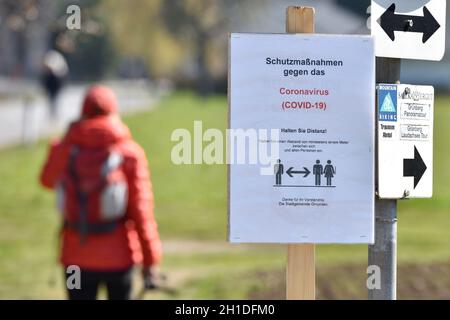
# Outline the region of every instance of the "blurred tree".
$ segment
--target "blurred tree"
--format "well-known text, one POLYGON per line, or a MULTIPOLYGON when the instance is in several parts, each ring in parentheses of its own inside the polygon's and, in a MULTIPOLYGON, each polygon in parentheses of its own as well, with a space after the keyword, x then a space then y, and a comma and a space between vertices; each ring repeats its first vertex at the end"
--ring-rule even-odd
POLYGON ((61 6, 61 10, 63 19, 60 20, 59 27, 55 27, 55 46, 60 49, 68 53, 68 61, 71 68, 71 78, 78 80, 98 80, 105 77, 113 70, 117 60, 118 54, 113 45, 112 36, 110 29, 110 17, 102 9, 103 0, 78 0, 77 2, 71 1, 70 4, 76 4, 80 6, 82 15, 81 22, 81 31, 75 30, 69 30, 65 25, 67 17, 66 13, 67 3, 61 6))
POLYGON ((235 0, 211 0, 207 1, 197 0, 175 0, 171 1, 165 1, 162 7, 162 19, 164 24, 174 37, 185 46, 190 47, 196 65, 197 77, 197 89, 202 94, 207 94, 214 90, 211 72, 208 61, 208 54, 212 45, 214 40, 225 35, 228 21, 227 16, 228 8, 235 3, 235 0))
POLYGON ((99 8, 104 0, 65 0, 61 1, 47 0, 0 0, 0 73, 9 74, 16 76, 32 76, 37 77, 41 73, 43 56, 50 49, 55 49, 61 52, 67 57, 71 71, 70 78, 78 80, 94 80, 104 77, 107 72, 113 69, 117 51, 113 49, 109 27, 109 16, 99 8), (82 13, 82 30, 69 30, 66 25, 67 13, 67 7, 72 4, 80 5, 82 13))
POLYGON ((267 1, 255 0, 251 1, 227 0, 136 0, 129 2, 122 0, 104 0, 103 5, 104 10, 109 14, 116 47, 122 54, 132 57, 144 57, 148 66, 155 77, 168 77, 185 83, 194 80, 198 91, 204 94, 214 91, 216 80, 226 78, 227 44, 227 33, 230 29, 230 18, 238 5, 241 12, 250 10, 257 12, 267 1))
POLYGON ((40 9, 46 1, 40 0, 0 0, 0 26, 4 31, 8 31, 11 36, 10 51, 14 55, 14 59, 11 71, 15 76, 21 76, 25 73, 27 73, 26 66, 28 41, 27 43, 27 31, 29 31, 30 25, 39 19, 40 15, 40 9))
MULTIPOLYGON (((182 62, 180 61, 185 52, 184 48, 171 36, 160 22, 159 15, 162 0, 135 0, 131 3, 123 0, 104 0, 102 7, 103 12, 108 12, 111 30, 113 35, 113 39, 116 50, 123 56, 125 61, 143 59, 150 70, 152 75, 156 77, 171 77, 180 66, 182 62)), ((142 74, 147 73, 148 70, 143 70, 142 74)))

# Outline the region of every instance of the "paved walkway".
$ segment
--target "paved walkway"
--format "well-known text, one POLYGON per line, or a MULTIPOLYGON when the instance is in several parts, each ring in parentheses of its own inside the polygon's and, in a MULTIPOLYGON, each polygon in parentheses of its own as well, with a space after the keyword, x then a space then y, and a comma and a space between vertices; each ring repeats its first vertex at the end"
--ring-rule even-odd
MULTIPOLYGON (((62 91, 58 100, 58 109, 59 116, 57 121, 50 119, 49 114, 48 105, 45 97, 39 89, 31 85, 23 84, 19 84, 11 90, 26 92, 30 92, 28 99, 25 94, 11 98, 5 99, 0 98, 0 148, 3 148, 23 143, 33 143, 40 138, 47 137, 63 131, 69 123, 78 117, 80 112, 82 102, 87 86, 83 85, 69 85, 62 91)), ((115 92, 119 101, 119 110, 121 114, 128 114, 143 110, 148 110, 154 107, 160 96, 159 90, 154 89, 146 82, 137 81, 129 82, 125 81, 107 83, 115 92)), ((3 81, 0 85, 3 89, 9 85, 3 81)))

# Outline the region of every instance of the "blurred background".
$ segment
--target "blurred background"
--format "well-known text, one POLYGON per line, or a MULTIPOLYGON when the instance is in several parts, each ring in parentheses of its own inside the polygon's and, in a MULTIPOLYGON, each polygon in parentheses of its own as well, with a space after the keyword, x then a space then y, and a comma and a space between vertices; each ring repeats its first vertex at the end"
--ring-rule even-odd
MULTIPOLYGON (((0 0, 0 182, 0 299, 64 299, 63 270, 57 265, 59 218, 54 205, 54 196, 38 186, 38 174, 45 157, 48 139, 62 133, 67 124, 78 116, 84 91, 88 85, 98 81, 110 85, 118 95, 120 109, 135 138, 146 150, 152 172, 156 203, 156 214, 165 248, 164 269, 169 278, 169 286, 178 289, 170 294, 161 292, 149 293, 146 298, 226 299, 263 298, 284 299, 286 251, 284 246, 250 245, 231 246, 226 243, 226 166, 174 166, 170 159, 172 131, 177 128, 193 129, 193 120, 203 120, 203 128, 226 128, 227 108, 228 32, 285 32, 285 8, 289 5, 315 6, 316 10, 316 29, 317 33, 368 34, 369 0, 276 1, 262 0, 132 0, 0 0), (81 7, 81 30, 69 30, 67 22, 73 15, 66 10, 71 4, 81 7), (54 99, 51 90, 55 80, 60 88, 54 99), (50 104, 58 111, 53 113, 50 104)), ((450 40, 447 30, 447 54, 442 62, 402 61, 402 82, 433 85, 437 90, 435 134, 434 199, 401 201, 399 205, 398 280, 400 299, 450 299, 450 172, 448 168, 450 132, 450 40)), ((319 299, 366 299, 367 246, 317 246, 317 287, 319 299)))

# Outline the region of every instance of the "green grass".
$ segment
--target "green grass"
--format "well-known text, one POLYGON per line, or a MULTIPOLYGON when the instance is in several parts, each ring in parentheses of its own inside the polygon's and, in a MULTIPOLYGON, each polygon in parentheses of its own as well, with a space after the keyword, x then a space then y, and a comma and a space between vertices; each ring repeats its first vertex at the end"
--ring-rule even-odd
MULTIPOLYGON (((183 289, 176 298, 245 298, 250 291, 259 290, 261 285, 258 281, 244 276, 262 270, 281 270, 285 263, 285 249, 280 246, 219 246, 225 242, 227 221, 226 212, 226 165, 210 166, 206 165, 176 166, 170 160, 171 149, 176 144, 170 140, 173 129, 188 128, 192 133, 194 120, 203 120, 203 129, 212 128, 226 129, 226 97, 200 98, 188 93, 178 93, 161 101, 156 110, 126 117, 125 121, 130 127, 135 138, 146 150, 151 168, 156 202, 155 212, 163 240, 180 243, 180 249, 167 252, 164 266, 175 278, 179 276, 183 289), (194 240, 204 244, 206 249, 199 251, 182 244, 188 240, 194 240), (208 249, 211 243, 216 245, 208 249)), ((46 153, 46 142, 29 148, 21 147, 0 151, 0 181, 2 185, 0 195, 0 298, 63 298, 61 270, 56 267, 56 236, 58 229, 58 215, 54 207, 52 194, 40 188, 37 181, 40 168, 46 153), (56 277, 57 285, 52 286, 47 282, 56 277)), ((401 201, 399 206, 398 243, 399 263, 443 262, 450 261, 450 214, 450 171, 447 167, 450 151, 447 144, 450 139, 450 97, 441 97, 436 102, 434 198, 430 200, 417 200, 401 201)), ((317 250, 318 268, 351 263, 364 264, 367 258, 367 246, 320 246, 317 250)))
POLYGON ((191 165, 191 166, 173 164, 171 160, 171 149, 177 143, 170 140, 172 132, 176 129, 185 128, 193 132, 194 120, 202 120, 204 129, 211 128, 218 128, 224 131, 226 124, 226 107, 225 100, 220 97, 211 98, 203 100, 188 94, 180 94, 163 101, 160 108, 155 112, 127 118, 126 122, 131 128, 136 139, 147 151, 152 172, 156 202, 156 210, 162 233, 166 236, 180 238, 186 237, 200 239, 225 239, 226 233, 226 218, 225 214, 226 200, 226 166, 191 165))

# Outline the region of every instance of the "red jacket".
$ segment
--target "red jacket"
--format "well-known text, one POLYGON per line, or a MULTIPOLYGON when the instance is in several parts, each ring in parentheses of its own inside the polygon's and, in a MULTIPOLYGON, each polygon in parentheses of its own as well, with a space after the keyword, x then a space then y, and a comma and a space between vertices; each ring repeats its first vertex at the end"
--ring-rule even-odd
MULTIPOLYGON (((115 114, 106 114, 80 120, 72 124, 63 140, 52 144, 49 155, 41 174, 41 183, 48 188, 54 188, 68 164, 71 149, 74 145, 90 147, 114 145, 115 149, 122 153, 124 159, 123 166, 129 187, 128 204, 125 222, 120 224, 113 232, 105 234, 89 235, 86 242, 82 244, 79 234, 75 231, 68 229, 62 229, 62 244, 61 261, 64 266, 77 265, 82 268, 91 270, 106 271, 122 270, 130 267, 135 264, 142 263, 146 266, 151 266, 160 262, 162 255, 161 243, 153 213, 153 193, 145 154, 141 147, 132 140, 128 129, 115 114)), ((86 102, 89 109, 89 93, 82 113, 87 115, 86 102)))

